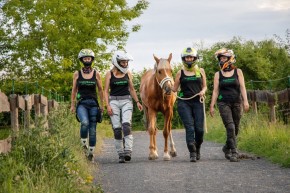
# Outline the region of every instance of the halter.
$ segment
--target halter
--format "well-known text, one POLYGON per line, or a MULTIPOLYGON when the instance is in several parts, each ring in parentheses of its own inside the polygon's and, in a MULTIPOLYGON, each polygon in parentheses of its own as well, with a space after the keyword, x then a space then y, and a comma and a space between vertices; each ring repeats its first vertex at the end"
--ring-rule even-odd
POLYGON ((164 84, 168 81, 170 81, 171 83, 172 78, 168 76, 166 76, 166 77, 162 79, 160 83, 159 82, 156 76, 156 79, 157 83, 158 83, 162 90, 164 84))

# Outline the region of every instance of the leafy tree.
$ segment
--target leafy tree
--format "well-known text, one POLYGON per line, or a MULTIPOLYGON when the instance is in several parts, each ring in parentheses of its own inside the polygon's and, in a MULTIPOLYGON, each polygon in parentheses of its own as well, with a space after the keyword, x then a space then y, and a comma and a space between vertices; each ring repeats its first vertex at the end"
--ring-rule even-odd
POLYGON ((69 94, 71 86, 72 72, 80 68, 81 66, 77 58, 78 52, 83 48, 91 48, 96 54, 95 62, 98 69, 103 70, 108 68, 108 60, 111 54, 107 47, 123 48, 131 31, 135 32, 140 29, 140 25, 128 26, 128 22, 140 16, 144 10, 149 6, 147 0, 139 0, 134 6, 129 7, 126 0, 77 0, 73 1, 69 0, 51 0, 47 1, 43 0, 27 0, 23 1, 15 0, 10 0, 1 4, 2 8, 0 35, 0 46, 6 49, 1 51, 1 69, 5 70, 7 77, 21 80, 38 81, 40 84, 49 89, 53 88, 57 91, 69 94))

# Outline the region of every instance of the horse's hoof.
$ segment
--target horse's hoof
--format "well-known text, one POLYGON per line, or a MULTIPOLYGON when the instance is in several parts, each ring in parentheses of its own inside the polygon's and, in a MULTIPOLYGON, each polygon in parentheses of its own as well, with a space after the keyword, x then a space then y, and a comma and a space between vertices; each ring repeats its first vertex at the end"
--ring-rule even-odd
POLYGON ((171 151, 170 153, 171 157, 176 157, 177 155, 176 151, 171 151))
POLYGON ((155 159, 159 159, 157 158, 159 157, 157 152, 155 152, 154 155, 155 159))
POLYGON ((153 160, 158 159, 158 155, 152 154, 150 155, 149 155, 148 159, 151 160, 153 160))
POLYGON ((154 158, 149 156, 148 159, 149 160, 154 160, 154 158))
POLYGON ((166 152, 163 156, 163 160, 166 161, 172 160, 171 159, 171 158, 169 154, 167 153, 166 152))

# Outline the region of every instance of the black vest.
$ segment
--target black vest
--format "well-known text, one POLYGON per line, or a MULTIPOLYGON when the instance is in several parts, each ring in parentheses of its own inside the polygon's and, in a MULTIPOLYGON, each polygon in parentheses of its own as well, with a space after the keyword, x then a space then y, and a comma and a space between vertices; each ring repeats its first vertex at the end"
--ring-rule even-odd
POLYGON ((125 74, 125 76, 121 78, 119 78, 115 77, 113 72, 111 71, 110 88, 110 95, 113 96, 121 96, 130 95, 129 86, 129 79, 128 74, 125 74))
POLYGON ((238 78, 237 69, 234 69, 234 73, 233 76, 229 77, 224 77, 221 72, 220 70, 219 73, 219 92, 218 101, 225 102, 241 102, 241 98, 240 85, 238 78))
MULTIPOLYGON (((192 76, 186 76, 183 70, 181 70, 180 83, 180 91, 178 94, 178 96, 184 98, 188 98, 193 96, 200 92, 202 89, 202 78, 203 77, 194 75, 192 76)), ((199 101, 200 97, 198 96, 197 96, 194 98, 190 100, 194 101, 199 101)))
POLYGON ((77 100, 84 99, 89 99, 93 98, 93 99, 97 100, 97 94, 96 89, 97 83, 96 76, 96 72, 94 69, 93 75, 91 79, 84 79, 80 70, 79 71, 78 70, 79 74, 77 81, 77 85, 78 91, 77 96, 77 100))

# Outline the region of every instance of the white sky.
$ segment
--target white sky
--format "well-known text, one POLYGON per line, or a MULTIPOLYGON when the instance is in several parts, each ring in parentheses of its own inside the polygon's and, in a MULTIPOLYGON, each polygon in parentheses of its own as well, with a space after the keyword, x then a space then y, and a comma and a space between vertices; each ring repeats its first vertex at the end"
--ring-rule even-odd
MULTIPOLYGON (((145 10, 141 17, 131 22, 133 24, 141 24, 142 26, 138 33, 131 33, 125 50, 133 56, 134 61, 130 63, 130 69, 136 72, 143 70, 143 68, 153 68, 154 63, 153 54, 159 57, 167 58, 169 53, 173 53, 172 63, 180 62, 180 52, 186 47, 191 46, 195 43, 203 42, 204 46, 210 46, 214 43, 218 42, 231 40, 234 36, 239 36, 246 40, 253 40, 257 41, 272 38, 276 34, 285 39, 286 30, 290 28, 290 0, 205 0, 201 1, 191 0, 149 0, 150 4, 147 10, 145 10)), ((135 0, 128 0, 129 6, 133 2, 138 2, 135 0)))

